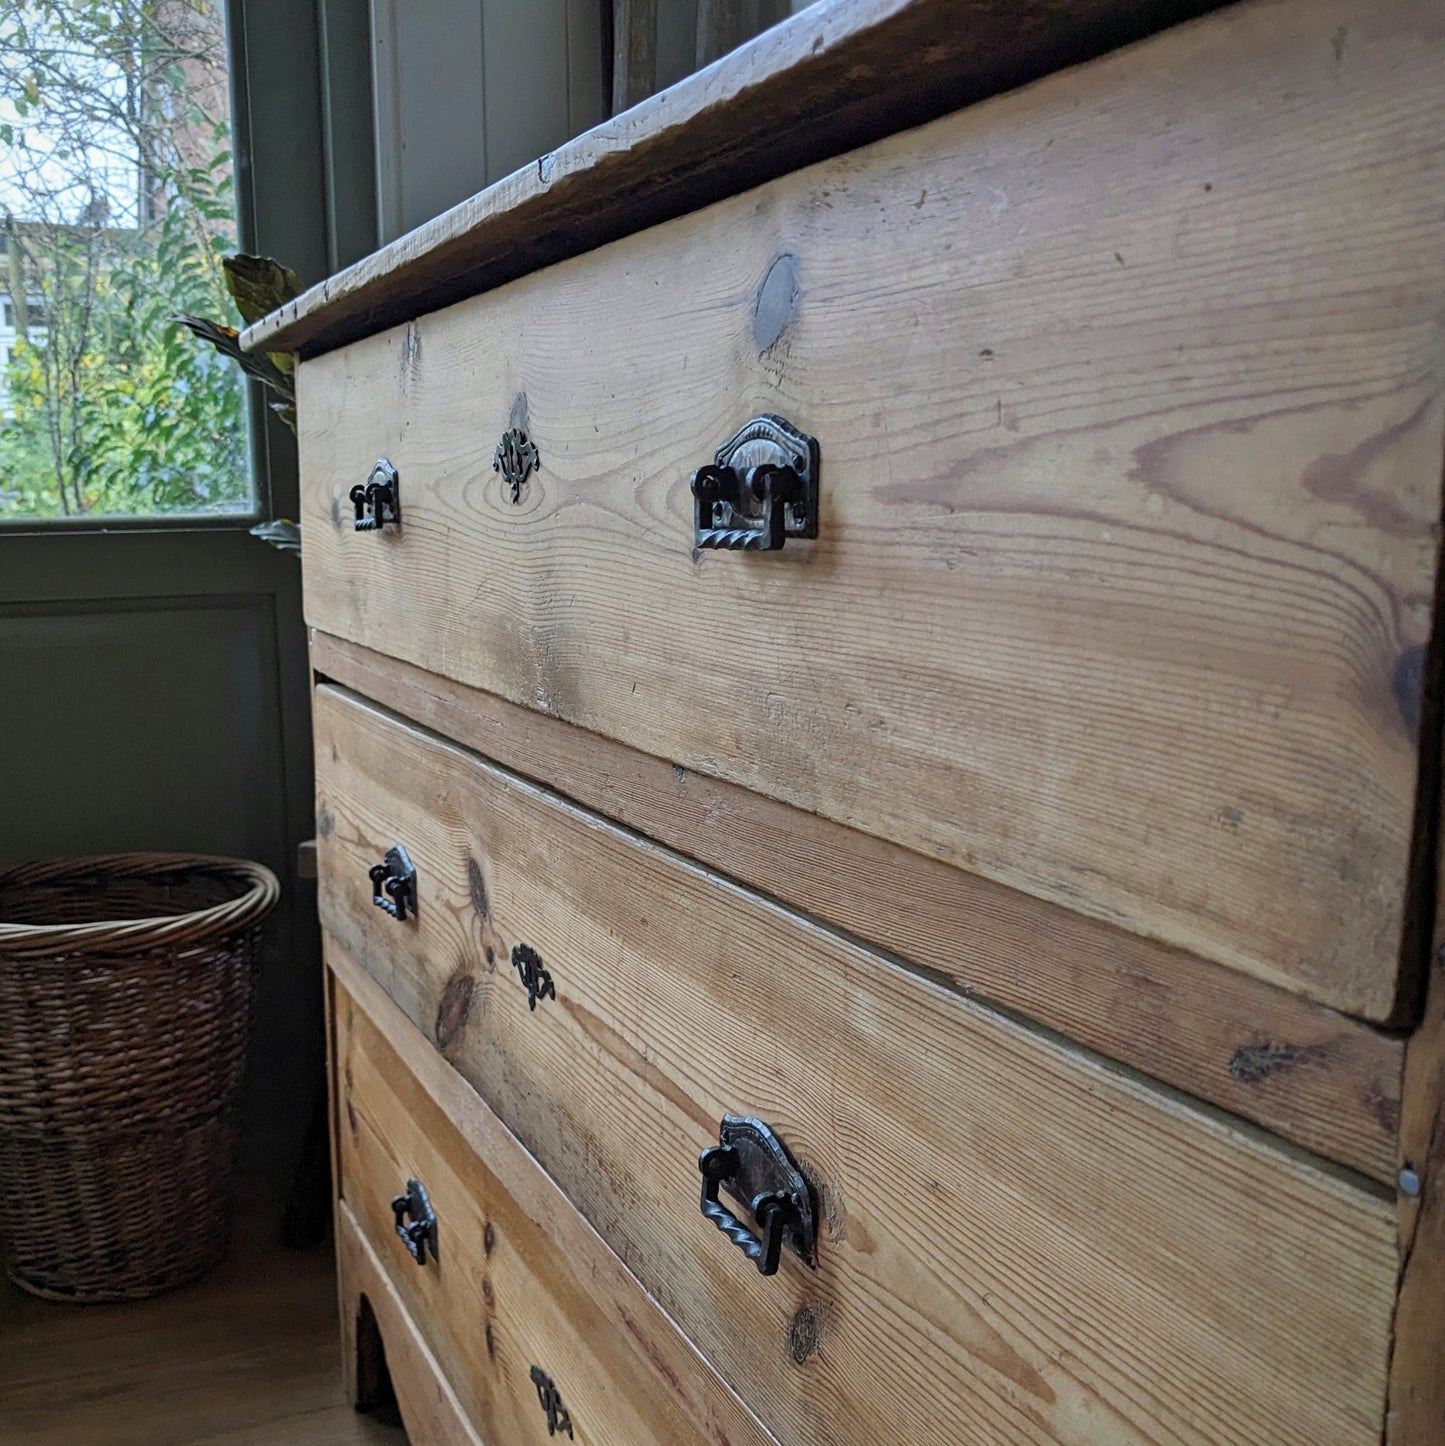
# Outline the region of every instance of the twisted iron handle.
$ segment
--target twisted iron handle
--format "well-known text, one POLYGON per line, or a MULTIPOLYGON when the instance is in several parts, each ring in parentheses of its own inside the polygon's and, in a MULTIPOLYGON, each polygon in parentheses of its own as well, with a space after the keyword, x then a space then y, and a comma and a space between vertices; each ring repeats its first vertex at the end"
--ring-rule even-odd
POLYGON ((432 1255, 436 1256, 436 1219, 425 1187, 415 1180, 408 1180, 405 1194, 395 1197, 392 1202, 395 1219, 395 1231, 419 1266, 426 1266, 429 1245, 432 1255))
POLYGON ((367 481, 353 486, 347 494, 354 508, 354 530, 359 532, 383 529, 388 522, 399 526, 400 519, 399 500, 399 479, 395 468, 384 458, 379 458, 367 481))
POLYGON ((801 480, 794 468, 769 464, 758 465, 740 473, 734 468, 708 464, 694 473, 691 483, 692 494, 703 504, 704 514, 710 516, 715 502, 726 501, 736 508, 741 506, 745 496, 763 505, 762 525, 731 527, 704 526, 698 531, 697 546, 730 550, 777 550, 783 547, 785 539, 785 506, 802 496, 801 480))
POLYGON ((756 1263, 760 1274, 770 1276, 778 1272, 784 1232, 792 1214, 792 1205, 786 1194, 775 1192, 761 1195, 752 1202, 752 1212, 764 1231, 761 1240, 718 1201, 718 1194, 722 1182, 736 1174, 740 1163, 737 1150, 726 1146, 716 1146, 703 1151, 699 1159, 699 1169, 702 1174, 701 1213, 756 1263))
POLYGON ((416 883, 416 871, 403 845, 399 843, 388 849, 382 863, 372 866, 368 872, 373 890, 373 903, 399 921, 405 921, 409 912, 415 915, 417 906, 416 883))
POLYGON ((407 890, 403 881, 391 875, 385 864, 379 864, 371 867, 368 873, 373 886, 373 903, 399 921, 405 921, 407 914, 407 890), (393 895, 388 899, 387 894, 393 895))
POLYGON ((378 530, 385 525, 385 509, 390 506, 392 495, 391 489, 384 483, 358 484, 351 488, 348 496, 354 507, 354 531, 365 531, 378 530))

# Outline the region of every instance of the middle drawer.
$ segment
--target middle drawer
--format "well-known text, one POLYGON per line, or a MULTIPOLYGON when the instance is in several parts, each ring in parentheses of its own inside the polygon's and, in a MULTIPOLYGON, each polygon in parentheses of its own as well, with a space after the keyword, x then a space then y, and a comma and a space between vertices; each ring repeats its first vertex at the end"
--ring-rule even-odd
MULTIPOLYGON (((349 1226, 363 1237, 417 1332, 433 1352, 464 1411, 487 1443, 531 1443, 562 1432, 579 1446, 770 1446, 772 1439, 682 1338, 502 1125, 333 941, 327 947, 337 1070, 336 1129, 344 1237, 349 1226), (424 1227, 420 1241, 403 1241, 400 1227, 424 1227), (404 1220, 394 1213, 397 1198, 408 1202, 404 1220)), ((425 1381, 405 1380, 415 1399, 427 1391, 425 1381)))
POLYGON ((917 1440, 987 1443, 1208 1443, 1213 1446, 1374 1443, 1384 1386, 1395 1264, 1393 1213, 1379 1196, 938 987, 359 700, 326 686, 316 693, 323 921, 500 1114, 655 1297, 783 1442, 917 1440), (780 1274, 767 1279, 700 1215, 698 1159, 726 1113, 759 1117, 776 1132, 812 1180, 823 1218, 816 1270, 785 1252, 780 1274), (400 842, 416 865, 416 911, 400 922, 373 907, 369 869, 400 842))

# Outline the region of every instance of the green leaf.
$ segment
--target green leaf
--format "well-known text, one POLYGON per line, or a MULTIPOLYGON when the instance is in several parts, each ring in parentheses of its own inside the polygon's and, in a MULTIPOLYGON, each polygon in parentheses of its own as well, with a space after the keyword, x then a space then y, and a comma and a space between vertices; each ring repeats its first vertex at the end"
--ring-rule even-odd
POLYGON ((299 279, 294 271, 271 258, 238 253, 223 260, 226 288, 232 297, 243 320, 249 325, 255 323, 271 311, 300 294, 301 288, 299 279))
POLYGON ((290 378, 280 371, 267 357, 245 352, 240 349, 237 329, 219 325, 205 318, 187 314, 178 314, 174 320, 237 362, 247 373, 279 393, 287 403, 294 403, 294 386, 290 378))

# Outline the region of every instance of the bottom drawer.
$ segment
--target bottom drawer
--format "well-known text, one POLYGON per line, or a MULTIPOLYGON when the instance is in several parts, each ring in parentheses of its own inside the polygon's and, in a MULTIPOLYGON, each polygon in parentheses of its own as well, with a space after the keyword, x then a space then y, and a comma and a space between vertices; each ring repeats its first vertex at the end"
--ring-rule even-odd
POLYGON ((352 1218, 465 1413, 484 1440, 514 1446, 559 1434, 579 1443, 678 1446, 717 1441, 760 1446, 773 1440, 687 1342, 516 1140, 372 981, 328 941, 337 1073, 337 1130, 343 1225, 352 1218), (414 1254, 398 1233, 393 1203, 414 1180, 425 1187, 436 1228, 414 1254))
POLYGON ((342 1201, 337 1212, 337 1255, 344 1353, 352 1399, 359 1405, 368 1405, 382 1393, 383 1364, 410 1440, 420 1446, 485 1446, 465 1415, 454 1393, 408 1315, 377 1256, 364 1237, 349 1207, 342 1201))

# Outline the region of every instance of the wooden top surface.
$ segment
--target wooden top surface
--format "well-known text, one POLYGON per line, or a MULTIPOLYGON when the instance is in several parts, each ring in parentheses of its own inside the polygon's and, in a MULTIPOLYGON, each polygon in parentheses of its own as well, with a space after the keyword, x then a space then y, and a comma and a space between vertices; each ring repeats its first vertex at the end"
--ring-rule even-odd
POLYGON ((244 332, 241 343, 247 348, 315 355, 809 164, 1113 49, 1220 5, 1223 0, 821 0, 711 65, 567 143, 315 287, 244 332))

